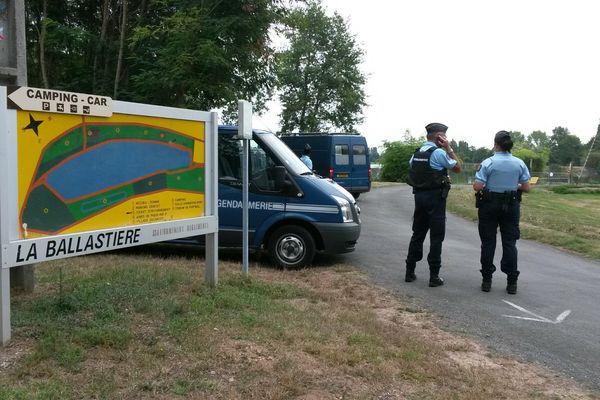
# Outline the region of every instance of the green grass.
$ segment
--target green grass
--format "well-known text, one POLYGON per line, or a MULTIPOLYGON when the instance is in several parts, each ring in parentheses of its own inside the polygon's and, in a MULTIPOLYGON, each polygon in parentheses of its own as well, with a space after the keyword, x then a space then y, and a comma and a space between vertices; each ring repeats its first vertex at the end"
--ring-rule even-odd
MULTIPOLYGON (((293 309, 282 300, 310 297, 307 291, 287 284, 266 283, 236 274, 222 280, 218 289, 203 286, 201 270, 190 270, 190 261, 176 258, 169 261, 170 267, 163 267, 160 259, 109 255, 58 261, 37 269, 38 286, 36 295, 15 301, 12 310, 13 341, 21 339, 33 340, 33 347, 11 372, 0 377, 0 399, 57 398, 117 398, 117 377, 109 371, 97 371, 93 368, 99 357, 110 364, 125 368, 128 375, 132 368, 153 369, 156 364, 170 357, 173 351, 183 356, 189 353, 208 362, 214 350, 209 347, 217 329, 247 340, 290 335, 283 329, 294 320, 287 321, 293 309), (74 383, 84 376, 85 382, 74 383), (183 269, 178 263, 187 264, 183 269)), ((178 377, 169 382, 139 381, 136 387, 142 392, 163 392, 181 396, 201 392, 210 393, 216 385, 207 377, 178 377)))
MULTIPOLYGON (((600 259, 600 193, 594 189, 585 189, 561 187, 550 190, 545 187, 534 187, 530 193, 524 194, 521 206, 521 238, 534 240, 562 248, 595 259, 600 259)), ((448 200, 448 209, 452 212, 475 221, 477 220, 477 211, 474 205, 473 189, 469 186, 456 186, 451 190, 448 200)))
MULTIPOLYGON (((110 253, 44 263, 36 268, 37 286, 34 294, 12 296, 13 337, 11 345, 4 350, 0 375, 0 399, 169 399, 192 398, 230 399, 347 398, 351 399, 384 398, 390 393, 413 393, 406 398, 447 399, 473 399, 484 393, 486 398, 517 398, 522 390, 506 384, 522 373, 511 368, 472 369, 469 364, 458 364, 449 357, 450 353, 468 354, 474 347, 468 340, 443 334, 427 321, 425 314, 399 302, 392 296, 371 286, 363 275, 348 266, 338 265, 299 271, 279 271, 251 264, 251 277, 242 277, 239 265, 220 262, 220 286, 211 289, 203 284, 202 260, 194 257, 158 256, 110 253)), ((534 389, 545 388, 550 382, 540 381, 534 389)))

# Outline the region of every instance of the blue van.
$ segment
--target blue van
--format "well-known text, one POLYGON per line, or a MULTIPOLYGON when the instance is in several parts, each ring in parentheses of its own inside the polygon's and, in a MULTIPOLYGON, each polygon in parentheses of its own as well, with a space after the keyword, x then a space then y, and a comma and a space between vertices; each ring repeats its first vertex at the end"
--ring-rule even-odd
POLYGON ((371 171, 368 145, 364 136, 358 134, 344 133, 292 133, 288 134, 281 134, 281 138, 298 156, 302 155, 305 145, 311 145, 311 159, 313 163, 313 170, 319 175, 333 179, 350 192, 357 199, 361 193, 370 191, 371 185, 371 171))
MULTIPOLYGON (((319 177, 309 170, 295 154, 273 133, 255 130, 249 145, 249 247, 254 250, 265 249, 274 263, 285 268, 301 268, 311 263, 316 252, 339 254, 353 251, 360 234, 361 226, 359 215, 360 211, 351 194, 332 180, 319 177)), ((219 247, 242 247, 242 172, 243 142, 235 137, 239 131, 233 126, 220 126, 218 141, 218 184, 219 247)))

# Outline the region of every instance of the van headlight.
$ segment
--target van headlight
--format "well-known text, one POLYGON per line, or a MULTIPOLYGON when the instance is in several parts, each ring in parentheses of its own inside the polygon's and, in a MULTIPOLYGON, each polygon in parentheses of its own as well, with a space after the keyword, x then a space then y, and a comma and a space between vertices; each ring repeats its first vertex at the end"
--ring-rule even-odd
POLYGON ((333 195, 332 196, 336 201, 340 207, 340 208, 342 215, 343 222, 353 222, 353 217, 352 213, 351 206, 348 200, 344 199, 344 198, 333 195))

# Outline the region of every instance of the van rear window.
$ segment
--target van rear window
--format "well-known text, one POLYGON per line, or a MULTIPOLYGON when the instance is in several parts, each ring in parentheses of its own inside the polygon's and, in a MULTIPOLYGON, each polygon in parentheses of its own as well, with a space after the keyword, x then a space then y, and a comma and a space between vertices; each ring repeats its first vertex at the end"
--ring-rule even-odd
POLYGON ((336 144, 335 147, 335 161, 337 165, 349 165, 349 146, 346 144, 336 144))
POLYGON ((366 146, 364 145, 353 145, 353 164, 356 165, 366 165, 367 161, 366 154, 366 146))

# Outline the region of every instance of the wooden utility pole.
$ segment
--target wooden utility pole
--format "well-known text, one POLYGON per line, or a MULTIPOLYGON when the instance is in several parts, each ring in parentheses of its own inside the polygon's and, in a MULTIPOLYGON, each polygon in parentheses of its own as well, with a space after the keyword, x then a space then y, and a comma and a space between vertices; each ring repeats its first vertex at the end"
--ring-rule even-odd
MULTIPOLYGON (((10 85, 27 86, 26 40, 25 37, 25 19, 24 0, 0 0, 0 85, 10 85)), ((34 288, 34 265, 27 265, 10 269, 10 286, 21 288, 27 292, 32 292, 34 288)), ((2 270, 2 280, 5 285, 8 278, 8 271, 2 270)))

